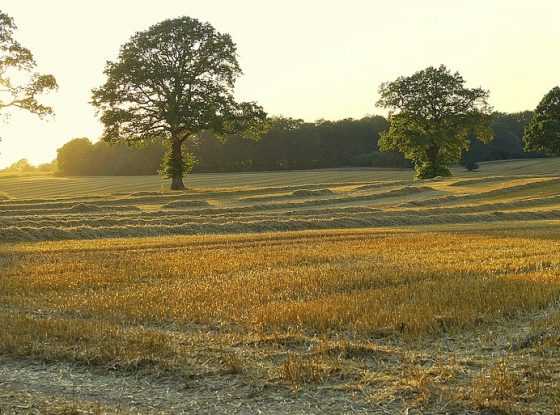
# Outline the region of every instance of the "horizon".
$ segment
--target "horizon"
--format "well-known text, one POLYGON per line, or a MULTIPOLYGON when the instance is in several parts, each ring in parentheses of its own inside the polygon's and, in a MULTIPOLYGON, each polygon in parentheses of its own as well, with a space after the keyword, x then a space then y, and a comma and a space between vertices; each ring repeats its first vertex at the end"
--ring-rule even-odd
POLYGON ((209 22, 219 31, 229 33, 238 47, 239 58, 244 74, 237 83, 236 97, 257 101, 271 115, 279 115, 307 120, 356 118, 385 113, 375 107, 378 84, 432 66, 443 64, 463 75, 468 84, 490 90, 490 102, 497 112, 516 112, 534 109, 544 94, 558 84, 559 56, 553 52, 560 30, 553 20, 560 10, 560 5, 546 0, 537 1, 528 6, 518 1, 497 1, 490 5, 478 0, 460 6, 447 4, 440 0, 428 0, 422 6, 409 2, 410 6, 390 5, 354 0, 343 5, 314 1, 301 5, 291 0, 280 5, 254 6, 248 0, 233 5, 219 0, 187 5, 177 1, 164 1, 155 6, 147 2, 97 2, 95 6, 59 0, 54 4, 33 4, 33 13, 29 12, 30 1, 7 0, 1 9, 13 18, 18 28, 14 37, 34 53, 40 72, 55 74, 61 88, 41 100, 54 106, 56 117, 48 121, 16 111, 7 122, 1 120, 0 169, 24 157, 34 164, 50 161, 56 157, 56 149, 72 138, 85 136, 96 142, 102 129, 89 100, 91 89, 102 84, 104 63, 116 57, 120 47, 131 35, 165 19, 185 15, 209 22))

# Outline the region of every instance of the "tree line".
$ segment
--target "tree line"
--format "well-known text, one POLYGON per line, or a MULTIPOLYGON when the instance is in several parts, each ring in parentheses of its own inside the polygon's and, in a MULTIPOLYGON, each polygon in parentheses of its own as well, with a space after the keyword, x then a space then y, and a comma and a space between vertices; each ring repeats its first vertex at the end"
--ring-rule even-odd
MULTIPOLYGON (((260 139, 249 138, 238 135, 220 137, 207 131, 193 137, 184 144, 184 151, 189 161, 190 169, 194 172, 230 172, 347 167, 377 167, 400 168, 413 167, 399 152, 380 152, 378 144, 380 136, 388 127, 387 119, 380 116, 370 116, 358 120, 350 119, 330 121, 305 122, 301 120, 279 117, 271 119, 269 129, 260 139)), ((20 160, 3 171, 10 172, 55 172, 61 175, 73 176, 154 175, 161 171, 167 143, 156 139, 138 146, 131 146, 123 142, 109 143, 102 140, 94 142, 87 138, 74 138, 58 149, 57 160, 38 166, 33 166, 25 160, 20 160)), ((470 169, 479 162, 543 156, 542 152, 528 152, 524 151, 523 134, 534 114, 529 111, 518 113, 493 113, 490 126, 495 139, 488 143, 483 143, 471 136, 469 149, 462 155, 461 164, 470 169)))
MULTIPOLYGON (((358 120, 350 119, 330 121, 305 122, 301 120, 279 117, 270 120, 270 129, 260 139, 248 138, 238 135, 219 137, 207 131, 190 139, 184 145, 192 172, 230 172, 347 167, 373 167, 406 168, 413 165, 398 152, 381 152, 378 145, 379 137, 388 127, 387 119, 380 116, 370 116, 358 120)), ((154 175, 161 171, 167 144, 161 140, 154 140, 133 147, 123 142, 109 143, 102 140, 95 142, 87 138, 74 138, 58 149, 57 159, 50 163, 34 166, 24 159, 12 164, 3 171, 17 173, 40 172, 53 172, 66 176, 105 176, 154 175)), ((524 148, 524 132, 533 117, 533 111, 516 113, 493 113, 490 125, 494 139, 486 144, 470 136, 469 149, 463 154, 460 163, 470 170, 479 162, 520 158, 541 157, 545 154, 541 151, 527 152, 524 148)))
MULTIPOLYGON (((402 154, 395 152, 380 152, 378 146, 379 137, 388 127, 388 121, 382 116, 372 116, 356 120, 352 120, 305 122, 301 120, 277 117, 271 120, 269 130, 259 139, 248 138, 238 135, 219 137, 209 132, 204 132, 184 144, 184 151, 188 156, 190 167, 193 172, 230 172, 347 167, 378 167, 401 168, 413 166, 402 154)), ((57 166, 59 174, 73 176, 88 175, 144 175, 157 174, 161 169, 161 161, 166 151, 165 142, 155 141, 140 146, 132 147, 124 143, 91 142, 88 138, 78 138, 70 141, 58 149, 57 166)), ((469 149, 463 156, 462 164, 466 165, 470 161, 476 162, 517 158, 538 157, 541 153, 525 152, 523 146, 523 133, 532 116, 530 111, 519 113, 495 113, 490 125, 494 137, 493 141, 485 144, 473 138, 469 149)))

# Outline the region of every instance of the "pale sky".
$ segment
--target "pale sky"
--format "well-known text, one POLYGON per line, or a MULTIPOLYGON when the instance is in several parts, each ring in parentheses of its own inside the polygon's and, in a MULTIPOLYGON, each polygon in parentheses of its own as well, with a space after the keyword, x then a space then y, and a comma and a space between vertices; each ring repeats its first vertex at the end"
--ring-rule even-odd
POLYGON ((54 106, 57 115, 52 121, 42 121, 30 115, 16 113, 6 122, 0 120, 0 168, 22 158, 27 158, 34 163, 50 161, 56 157, 56 149, 73 137, 87 136, 96 141, 102 129, 89 102, 91 89, 102 84, 105 61, 116 57, 120 46, 136 31, 143 30, 163 19, 186 15, 210 22, 218 31, 230 33, 237 46, 244 75, 238 83, 237 94, 240 99, 258 101, 269 114, 302 118, 306 120, 356 118, 380 112, 375 106, 379 84, 433 65, 443 64, 462 73, 470 86, 481 86, 491 90, 491 102, 497 110, 510 112, 534 108, 547 91, 560 83, 560 2, 556 0, 336 0, 95 0, 1 0, 0 9, 13 17, 19 27, 15 37, 34 53, 41 71, 54 74, 60 85, 59 91, 45 100, 54 106))

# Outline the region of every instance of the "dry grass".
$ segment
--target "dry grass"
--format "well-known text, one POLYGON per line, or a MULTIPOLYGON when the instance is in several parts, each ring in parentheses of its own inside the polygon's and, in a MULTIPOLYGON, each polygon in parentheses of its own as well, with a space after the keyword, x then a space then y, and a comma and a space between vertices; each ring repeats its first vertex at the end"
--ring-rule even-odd
MULTIPOLYGON (((215 174, 199 174, 191 175, 186 182, 189 188, 208 189, 229 189, 239 187, 245 188, 284 187, 288 183, 292 186, 322 183, 319 187, 328 188, 333 183, 354 183, 358 185, 367 185, 373 182, 387 181, 410 182, 414 173, 410 170, 382 169, 352 169, 333 169, 306 171, 287 171, 267 173, 215 174)), ((116 177, 54 177, 48 174, 40 175, 26 175, 0 174, 0 190, 8 193, 14 198, 43 198, 110 193, 160 192, 168 186, 168 181, 156 176, 116 177)), ((558 175, 559 158, 481 163, 480 172, 469 173, 460 168, 452 169, 455 176, 463 180, 485 176, 511 176, 558 175)))
MULTIPOLYGON (((214 189, 284 187, 303 186, 307 187, 317 183, 321 183, 320 187, 329 187, 332 183, 353 184, 364 184, 371 181, 384 180, 412 180, 413 174, 412 170, 370 169, 351 169, 333 169, 306 171, 286 171, 266 173, 241 173, 237 174, 225 173, 194 174, 189 176, 186 182, 187 187, 197 189, 214 189)), ((14 198, 42 198, 96 194, 117 193, 158 192, 165 191, 169 184, 167 180, 157 176, 109 177, 55 177, 47 175, 40 176, 0 175, 0 190, 8 193, 14 198)))
MULTIPOLYGON (((242 376, 248 382, 285 385, 296 390, 323 387, 369 401, 373 408, 393 412, 402 406, 424 410, 439 408, 474 408, 514 413, 533 407, 554 408, 560 373, 549 370, 545 362, 558 337, 544 336, 513 354, 501 364, 494 351, 485 352, 485 339, 468 333, 489 329, 495 339, 497 327, 505 332, 529 315, 542 313, 560 295, 558 247, 558 226, 549 223, 537 228, 464 230, 423 232, 418 230, 336 231, 249 235, 76 241, 5 245, 0 250, 0 263, 4 272, 0 278, 0 355, 21 359, 29 357, 49 362, 67 361, 83 365, 160 376, 164 374, 186 379, 208 376, 242 376), (453 336, 462 349, 441 353, 441 340, 453 336), (528 349, 535 357, 525 359, 528 349)), ((553 313, 533 329, 555 333, 559 321, 553 313)))
MULTIPOLYGON (((55 178, 36 199, 13 199, 0 202, 0 224, 3 228, 0 238, 1 242, 40 241, 67 239, 97 239, 121 237, 148 237, 153 236, 288 231, 316 229, 363 228, 448 224, 554 220, 560 218, 559 182, 557 177, 525 174, 521 176, 495 176, 429 181, 429 186, 400 179, 400 173, 365 169, 340 171, 339 181, 330 181, 335 171, 288 172, 283 176, 276 173, 220 176, 224 181, 239 184, 242 179, 259 187, 240 186, 228 188, 211 187, 213 175, 193 176, 194 181, 201 179, 207 188, 194 188, 184 192, 166 192, 146 190, 66 197, 66 185, 74 191, 79 183, 85 187, 96 186, 107 191, 127 179, 129 186, 140 185, 142 178, 83 178, 79 180, 55 178), (314 177, 316 182, 303 183, 302 179, 314 177), (390 181, 387 176, 394 173, 395 177, 390 181), (54 191, 58 192, 56 197, 49 197, 54 191)), ((32 180, 50 180, 44 177, 22 177, 18 188, 33 186, 32 180)), ((528 162, 484 165, 489 170, 496 165, 507 166, 511 171, 526 166, 528 162)), ((553 167, 557 161, 551 158, 542 162, 553 167)))
MULTIPOLYGON (((339 177, 332 171, 286 173, 282 182, 277 174, 233 175, 228 179, 238 186, 223 190, 225 175, 204 176, 206 189, 162 194, 153 183, 133 189, 139 178, 113 190, 122 194, 65 197, 62 190, 53 199, 49 189, 29 191, 37 199, 1 201, 0 210, 0 358, 57 362, 154 378, 171 378, 180 385, 198 380, 228 384, 233 378, 266 394, 325 393, 367 403, 375 413, 401 413, 408 408, 423 413, 554 413, 560 402, 560 279, 560 259, 558 178, 535 175, 536 166, 527 161, 502 166, 484 165, 491 177, 463 177, 413 185, 402 172, 346 171, 339 177), (302 192, 310 199, 281 201, 302 192), (510 172, 519 170, 519 176, 506 176, 510 172)), ((44 177, 23 177, 18 180, 68 184, 68 192, 85 181, 44 177)), ((86 184, 111 191, 115 181, 95 178, 86 184)), ((81 411, 81 405, 60 400, 60 410, 71 410, 81 411)), ((551 171, 558 160, 545 160, 551 171)))
POLYGON ((292 191, 292 195, 298 197, 319 196, 330 195, 334 193, 329 189, 318 189, 314 190, 300 189, 302 190, 297 190, 293 192, 292 191))
POLYGON ((123 415, 131 415, 132 413, 123 409, 117 408, 109 408, 89 402, 83 402, 78 399, 61 399, 42 394, 30 393, 24 393, 20 391, 0 388, 0 413, 4 415, 34 414, 49 415, 105 415, 109 413, 123 415))
POLYGON ((3 303, 21 307, 80 312, 117 320, 128 319, 138 322, 231 323, 263 329, 302 330, 308 332, 347 330, 362 333, 384 331, 418 334, 465 328, 490 320, 544 307, 560 294, 560 286, 555 278, 560 268, 560 260, 549 255, 560 247, 556 241, 439 233, 417 233, 395 234, 380 232, 361 233, 356 236, 331 232, 305 235, 286 235, 271 243, 267 238, 242 237, 236 242, 207 237, 203 243, 185 238, 182 249, 159 248, 160 239, 143 241, 144 250, 137 250, 138 240, 120 240, 118 252, 101 243, 92 249, 80 242, 40 245, 15 245, 2 250, 0 261, 6 265, 4 275, 0 281, 0 298, 3 303))
POLYGON ((531 398, 531 396, 521 396, 524 394, 523 381, 519 373, 513 372, 506 361, 501 361, 490 369, 485 371, 474 380, 473 384, 472 399, 477 407, 484 408, 507 413, 515 412, 515 401, 519 399, 524 399, 531 398))
POLYGON ((193 208, 206 207, 210 206, 208 202, 209 201, 201 200, 180 200, 176 201, 173 201, 162 205, 162 208, 167 209, 172 209, 193 208))
POLYGON ((127 329, 115 324, 101 320, 77 320, 62 318, 41 318, 30 316, 2 313, 0 317, 0 329, 2 333, 0 340, 0 352, 4 355, 16 358, 32 357, 46 361, 67 361, 113 369, 132 370, 144 369, 161 371, 172 370, 176 372, 188 370, 187 356, 181 350, 171 337, 160 332, 139 327, 127 329))

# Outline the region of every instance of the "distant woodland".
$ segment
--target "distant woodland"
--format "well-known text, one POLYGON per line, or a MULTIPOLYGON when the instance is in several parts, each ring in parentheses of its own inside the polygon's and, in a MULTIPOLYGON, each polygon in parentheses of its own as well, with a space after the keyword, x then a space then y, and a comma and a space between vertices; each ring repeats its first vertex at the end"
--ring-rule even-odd
MULTIPOLYGON (((356 120, 324 121, 311 122, 281 117, 273 118, 268 132, 259 139, 247 138, 237 135, 230 135, 220 139, 206 131, 184 144, 185 150, 189 155, 189 163, 193 172, 228 172, 349 167, 391 167, 395 168, 412 167, 400 153, 379 152, 377 146, 380 133, 387 129, 387 120, 379 115, 356 120)), ((103 141, 92 142, 89 138, 75 138, 59 148, 56 162, 35 167, 23 160, 13 164, 5 171, 15 172, 44 171, 55 170, 57 174, 70 176, 123 175, 150 175, 158 173, 166 148, 164 144, 156 140, 132 147, 124 143, 111 144, 103 141)), ((532 116, 532 111, 517 113, 495 113, 492 122, 494 140, 487 144, 473 139, 469 150, 463 156, 463 161, 484 161, 536 157, 542 154, 524 152, 522 139, 524 131, 532 116)))

